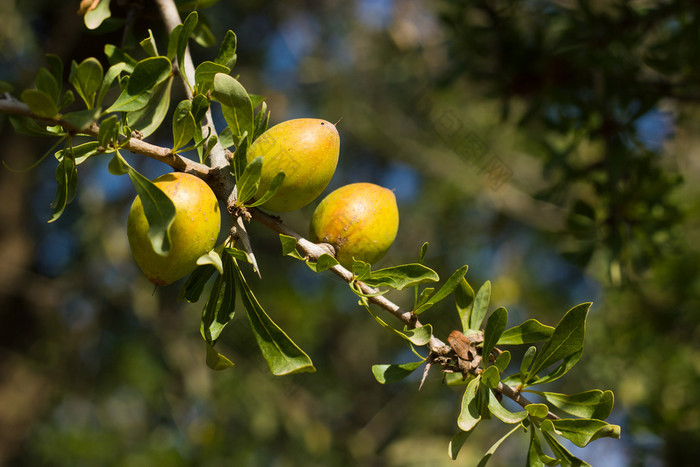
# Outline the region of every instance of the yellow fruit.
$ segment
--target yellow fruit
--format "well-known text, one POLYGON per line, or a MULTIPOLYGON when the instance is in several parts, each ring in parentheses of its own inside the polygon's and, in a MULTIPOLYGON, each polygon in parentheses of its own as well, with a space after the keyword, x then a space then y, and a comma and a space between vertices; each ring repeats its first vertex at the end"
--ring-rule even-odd
POLYGON ((183 173, 169 173, 157 178, 154 182, 174 203, 176 210, 175 217, 170 229, 170 250, 166 256, 158 255, 153 249, 148 234, 149 226, 140 197, 136 197, 130 209, 127 226, 128 239, 134 259, 148 279, 153 283, 160 286, 169 284, 191 273, 196 267, 196 260, 215 246, 220 228, 221 218, 218 201, 209 186, 196 176, 183 173))
POLYGON ((340 264, 349 269, 352 267, 353 258, 370 263, 374 263, 385 255, 395 239, 398 230, 399 214, 394 193, 390 190, 371 183, 357 183, 344 186, 334 191, 321 201, 313 213, 310 229, 311 240, 317 243, 329 243, 336 248, 336 257, 340 264))
POLYGON ((285 172, 285 179, 276 195, 262 205, 266 209, 277 212, 286 212, 296 210, 308 204, 321 194, 331 180, 337 165, 339 153, 339 137, 336 126, 322 119, 302 118, 283 122, 270 128, 254 141, 246 153, 248 163, 261 155, 263 159, 262 173, 259 188, 254 198, 259 199, 267 191, 274 176, 281 171, 285 172))

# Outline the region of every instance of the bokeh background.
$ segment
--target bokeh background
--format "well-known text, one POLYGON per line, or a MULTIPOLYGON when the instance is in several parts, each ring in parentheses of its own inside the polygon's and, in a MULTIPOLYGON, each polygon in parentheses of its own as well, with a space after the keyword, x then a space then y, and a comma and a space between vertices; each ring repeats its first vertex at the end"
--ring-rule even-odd
MULTIPOLYGON (((593 300, 583 358, 566 378, 550 385, 549 390, 573 393, 593 388, 612 389, 617 399, 611 421, 622 426, 622 440, 599 440, 575 452, 594 466, 690 466, 700 453, 700 250, 699 178, 700 8, 694 1, 323 0, 274 2, 221 0, 200 14, 216 42, 231 28, 239 38, 237 74, 249 92, 266 96, 273 122, 309 115, 338 123, 342 146, 339 168, 327 191, 350 182, 369 181, 394 189, 402 216, 399 237, 381 266, 414 261, 423 242, 431 243, 426 260, 444 279, 462 264, 469 264, 468 280, 475 287, 492 280, 492 306, 507 306, 512 326, 530 317, 554 325, 571 306, 593 300)), ((1 117, 0 206, 0 465, 403 466, 472 465, 508 429, 498 421, 482 423, 454 462, 447 457, 447 444, 457 429, 460 394, 433 372, 420 392, 417 377, 385 387, 374 381, 370 365, 411 359, 403 342, 377 325, 338 278, 314 275, 303 264, 282 256, 276 235, 253 223, 250 228, 264 280, 249 279, 265 309, 313 359, 318 373, 276 378, 268 373, 241 309, 218 344, 237 366, 222 373, 208 370, 198 325, 203 302, 191 305, 177 300, 180 283, 154 290, 131 261, 125 234, 126 211, 135 194, 127 178, 108 175, 106 159, 95 158, 80 167, 78 196, 58 222, 47 224, 56 187, 53 157, 21 173, 50 148, 52 141, 15 134, 6 118, 1 117)), ((61 56, 66 64, 94 55, 104 62, 103 43, 135 47, 150 27, 163 49, 165 35, 152 2, 111 0, 113 19, 97 32, 87 30, 76 13, 79 1, 0 0, 0 79, 28 88, 47 51, 61 56)), ((527 436, 514 436, 501 446, 490 466, 523 465, 527 436)), ((425 315, 443 339, 458 322, 449 299, 425 315)), ((126 155, 138 170, 154 178, 169 169, 140 156, 126 155)), ((295 229, 305 234, 314 204, 283 217, 295 229)), ((195 61, 214 58, 217 49, 192 45, 195 61)), ((150 139, 168 146, 167 130, 150 139)), ((398 294, 391 297, 401 303, 411 298, 398 294)))

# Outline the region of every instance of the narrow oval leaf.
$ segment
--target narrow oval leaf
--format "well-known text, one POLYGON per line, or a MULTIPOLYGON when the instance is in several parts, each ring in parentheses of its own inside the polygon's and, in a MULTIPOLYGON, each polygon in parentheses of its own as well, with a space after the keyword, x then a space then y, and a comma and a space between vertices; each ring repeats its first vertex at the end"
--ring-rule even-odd
POLYGON ((452 294, 457 287, 459 286, 465 275, 468 269, 468 265, 464 265, 452 274, 442 287, 425 303, 416 310, 415 313, 419 314, 433 306, 435 304, 452 294))
POLYGON ((158 57, 150 57, 140 61, 136 64, 126 87, 111 107, 107 109, 107 112, 116 112, 121 111, 126 112, 139 110, 145 107, 148 103, 157 85, 166 80, 170 75, 172 71, 172 66, 170 61, 165 57, 160 56, 158 57))
POLYGON ((224 273, 218 276, 213 286, 208 300, 204 308, 200 325, 200 331, 206 342, 213 346, 216 342, 223 330, 233 317, 235 313, 236 285, 233 262, 232 258, 228 255, 224 255, 222 259, 224 273))
POLYGON ((149 136, 159 128, 166 116, 170 106, 171 88, 174 76, 170 76, 167 80, 157 86, 151 96, 148 103, 143 109, 136 111, 127 113, 127 122, 131 128, 139 131, 143 138, 149 136))
POLYGON ((496 396, 492 391, 488 391, 488 409, 493 415, 502 421, 509 424, 518 423, 525 419, 528 415, 527 411, 512 412, 503 407, 496 397, 496 396))
POLYGON ((190 86, 192 77, 187 77, 185 72, 184 61, 185 51, 188 45, 188 42, 195 28, 198 21, 198 15, 196 11, 192 11, 187 17, 183 23, 182 28, 177 36, 177 46, 176 50, 178 61, 179 69, 183 70, 182 74, 188 84, 190 86))
POLYGON ((226 357, 214 349, 213 346, 208 343, 207 344, 206 364, 213 370, 219 371, 227 369, 233 367, 234 363, 226 357))
POLYGON ((521 362, 520 369, 520 373, 522 377, 523 382, 527 377, 529 373, 529 369, 535 356, 537 349, 535 346, 530 346, 526 351, 521 362))
POLYGON ((134 168, 128 167, 128 174, 143 204, 144 212, 149 224, 148 236, 155 252, 161 255, 166 255, 170 249, 170 237, 169 230, 174 220, 176 211, 173 203, 167 195, 150 180, 133 169, 134 168))
POLYGON ((77 191, 78 177, 76 163, 72 157, 62 157, 56 169, 56 178, 58 186, 56 194, 51 206, 54 209, 52 215, 48 222, 50 223, 56 221, 63 213, 67 204, 73 200, 77 191))
POLYGON ((312 372, 316 371, 309 356, 299 348, 280 327, 276 325, 263 309, 247 283, 238 265, 234 263, 237 278, 241 291, 241 297, 258 344, 263 356, 267 362, 271 372, 275 375, 283 375, 304 372, 312 372))
POLYGON ((268 189, 261 198, 251 203, 246 203, 246 207, 253 207, 261 205, 274 196, 280 188, 285 178, 285 172, 278 172, 271 181, 268 189))
POLYGON ((102 84, 104 74, 102 66, 98 60, 90 56, 78 65, 74 60, 71 65, 71 71, 69 77, 69 81, 73 86, 86 105, 89 110, 94 107, 96 96, 102 84))
POLYGON ((282 234, 279 234, 279 236, 282 248, 282 254, 285 256, 292 256, 298 259, 303 259, 299 253, 296 248, 297 242, 296 238, 282 234))
POLYGON ((331 268, 339 264, 339 262, 332 256, 325 253, 320 255, 315 263, 308 261, 306 263, 313 271, 319 273, 331 268))
POLYGON ((505 330, 499 339, 498 345, 513 345, 528 344, 543 341, 550 337, 554 330, 552 326, 547 326, 534 319, 528 319, 528 320, 519 325, 509 329, 505 330))
POLYGON ((35 86, 38 90, 42 91, 51 96, 54 102, 58 102, 60 97, 61 87, 58 80, 54 76, 48 69, 42 67, 39 70, 35 79, 35 86))
POLYGON ((468 385, 462 398, 461 409, 458 419, 458 427, 464 431, 471 431, 478 423, 481 419, 481 409, 479 401, 479 396, 480 378, 474 378, 468 385))
POLYGON ((227 74, 219 73, 214 76, 212 93, 212 97, 221 104, 223 116, 237 141, 236 142, 240 141, 246 131, 249 136, 253 134, 253 123, 254 119, 252 103, 248 94, 244 87, 234 78, 227 74))
POLYGON ((97 28, 101 25, 103 21, 107 19, 111 16, 111 12, 109 8, 110 0, 100 0, 95 8, 87 12, 84 17, 84 22, 87 28, 93 30, 97 28))
POLYGON ((209 61, 205 61, 198 65, 195 71, 195 85, 199 92, 204 94, 210 90, 213 84, 215 75, 218 73, 229 74, 231 70, 227 67, 223 65, 209 61))
POLYGON ((120 62, 109 67, 102 80, 96 99, 95 106, 100 107, 108 90, 111 88, 121 73, 123 71, 127 70, 128 66, 126 63, 120 62))
POLYGON ((480 288, 476 294, 471 312, 469 318, 469 329, 476 330, 480 330, 483 321, 488 310, 491 292, 491 285, 490 281, 486 281, 480 288))
POLYGON ((565 412, 579 417, 604 420, 611 414, 614 402, 614 396, 611 390, 604 391, 597 389, 587 391, 571 395, 556 393, 531 391, 543 397, 554 406, 565 412))
POLYGON ((490 315, 487 321, 484 332, 483 354, 486 359, 498 341, 507 324, 508 318, 507 310, 503 307, 499 307, 490 315))
POLYGON ((469 324, 469 319, 473 306, 475 295, 474 291, 466 280, 463 277, 458 286, 454 291, 455 304, 462 324, 462 331, 465 332, 470 329, 469 324))
POLYGON ((140 42, 141 47, 148 56, 154 57, 159 55, 154 37, 151 29, 148 29, 149 36, 140 42))
POLYGON ((21 94, 21 99, 30 109, 37 116, 50 118, 55 117, 58 113, 58 108, 57 104, 50 95, 43 91, 36 89, 26 89, 21 94))
POLYGON ((483 372, 481 378, 483 384, 490 388, 496 388, 500 381, 500 374, 497 367, 493 366, 488 366, 483 372))
POLYGON ((469 436, 473 431, 460 431, 453 437, 448 446, 448 454, 452 460, 456 460, 459 452, 469 436))
POLYGON ((215 60, 215 63, 222 65, 230 69, 232 68, 236 58, 237 38, 234 32, 230 30, 228 30, 222 42, 215 60))
POLYGON ((511 355, 509 351, 504 351, 498 356, 494 365, 498 368, 499 372, 499 373, 503 373, 506 369, 511 359, 511 355))
POLYGON ((585 323, 588 312, 592 304, 590 303, 583 303, 573 308, 567 312, 556 327, 551 336, 545 343, 532 364, 531 374, 535 375, 541 370, 558 361, 566 358, 582 350, 585 331, 585 323))
POLYGON ((223 264, 223 260, 219 254, 216 250, 212 250, 204 255, 197 259, 196 264, 201 266, 206 265, 211 265, 215 267, 219 274, 224 274, 223 264))
POLYGON ((529 404, 524 407, 528 414, 533 417, 541 419, 545 419, 549 412, 549 408, 546 404, 532 403, 534 404, 529 404))
POLYGON ((400 364, 381 364, 372 366, 372 370, 373 374, 379 383, 384 384, 400 381, 409 375, 419 367, 424 361, 415 362, 400 364))
POLYGON ((68 123, 81 130, 86 130, 93 123, 99 118, 100 113, 100 109, 93 109, 84 110, 71 112, 62 115, 62 120, 68 123))
POLYGON ((181 299, 188 302, 193 303, 198 301, 203 291, 205 286, 211 277, 216 271, 215 267, 211 265, 197 267, 190 275, 180 292, 179 297, 181 299))
POLYGON ((378 270, 370 272, 370 277, 362 280, 367 284, 374 287, 383 286, 387 286, 399 290, 429 282, 435 282, 439 281, 439 277, 437 273, 431 269, 423 265, 416 263, 412 263, 378 270))
POLYGON ((241 176, 237 181, 238 196, 238 200, 240 203, 244 203, 250 199, 256 193, 258 189, 262 171, 263 156, 257 157, 246 166, 241 176))
POLYGON ((560 419, 551 421, 554 427, 562 437, 566 438, 579 447, 584 447, 594 440, 606 437, 619 439, 621 431, 619 425, 611 425, 601 420, 587 419, 560 419))
POLYGON ((557 458, 559 464, 566 466, 579 467, 590 467, 590 464, 575 457, 549 432, 543 430, 542 433, 546 441, 553 453, 557 458))
POLYGON ((178 104, 174 113, 172 122, 173 140, 173 152, 175 152, 182 148, 190 141, 194 138, 196 132, 197 126, 191 111, 191 102, 188 100, 184 100, 178 104))

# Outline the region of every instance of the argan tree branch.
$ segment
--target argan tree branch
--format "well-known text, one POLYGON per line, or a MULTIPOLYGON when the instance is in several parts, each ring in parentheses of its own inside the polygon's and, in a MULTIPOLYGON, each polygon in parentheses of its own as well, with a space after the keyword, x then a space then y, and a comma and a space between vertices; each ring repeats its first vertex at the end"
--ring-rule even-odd
MULTIPOLYGON (((208 179, 210 172, 210 167, 173 153, 171 149, 157 146, 134 137, 126 141, 125 137, 120 137, 120 144, 123 144, 123 148, 133 153, 140 154, 164 163, 168 165, 177 171, 193 174, 203 179, 208 179)), ((99 134, 99 126, 96 122, 85 128, 80 128, 69 122, 60 118, 60 116, 52 118, 40 116, 33 113, 27 105, 6 94, 0 97, 0 113, 28 117, 52 126, 59 125, 74 135, 83 135, 97 138, 99 134)))

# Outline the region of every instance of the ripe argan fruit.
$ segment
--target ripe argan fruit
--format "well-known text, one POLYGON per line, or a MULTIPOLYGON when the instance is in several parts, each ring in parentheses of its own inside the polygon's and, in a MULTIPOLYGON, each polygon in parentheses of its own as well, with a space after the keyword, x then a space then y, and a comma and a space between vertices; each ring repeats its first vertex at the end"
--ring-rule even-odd
POLYGON ((399 222, 399 214, 394 193, 390 190, 371 183, 355 183, 338 188, 321 201, 313 213, 310 229, 311 240, 317 243, 329 243, 336 248, 336 258, 344 268, 352 269, 353 258, 372 264, 383 257, 392 244, 397 234, 399 222))
POLYGON ((254 198, 258 199, 264 195, 275 175, 282 170, 285 174, 285 178, 280 188, 274 196, 261 206, 274 212, 287 212, 299 209, 317 198, 329 183, 336 169, 339 153, 339 135, 334 125, 322 119, 302 118, 285 121, 270 128, 255 140, 247 152, 247 161, 250 162, 259 156, 263 157, 262 173, 259 188, 254 198))
POLYGON ((196 262, 198 258, 212 250, 216 243, 220 228, 221 218, 219 206, 216 196, 205 182, 193 175, 182 173, 168 173, 153 181, 172 201, 176 209, 175 217, 170 229, 170 250, 166 256, 161 256, 154 251, 148 235, 149 226, 140 197, 136 196, 129 213, 127 227, 127 233, 133 257, 147 278, 153 283, 160 286, 167 285, 191 273, 197 267, 196 262))

